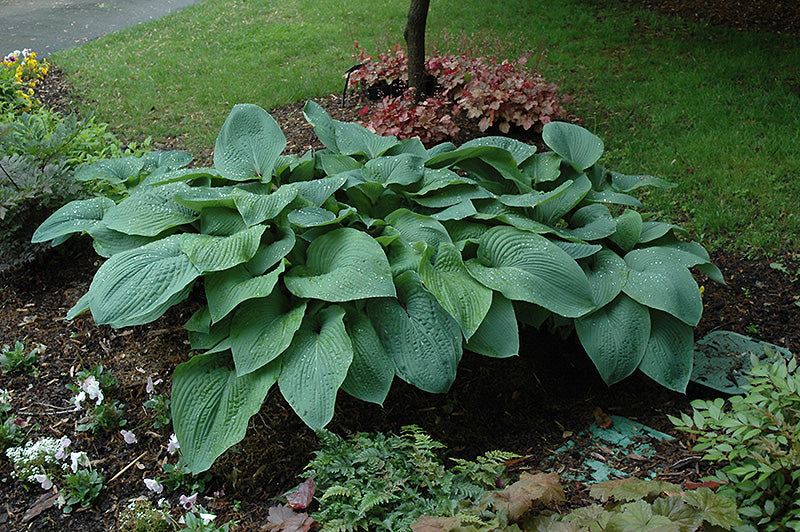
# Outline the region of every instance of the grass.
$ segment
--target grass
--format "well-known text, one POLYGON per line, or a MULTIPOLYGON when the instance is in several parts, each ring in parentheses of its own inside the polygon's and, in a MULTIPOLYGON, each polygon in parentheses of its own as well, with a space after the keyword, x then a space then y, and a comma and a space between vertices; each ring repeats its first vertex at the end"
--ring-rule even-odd
MULTIPOLYGON (((535 66, 575 98, 569 109, 605 141, 607 166, 623 171, 656 175, 679 183, 678 189, 648 193, 644 203, 661 218, 681 223, 708 247, 734 250, 756 257, 800 252, 800 41, 790 36, 741 32, 664 17, 611 0, 565 0, 556 4, 545 0, 498 0, 494 2, 442 0, 432 3, 428 21, 428 47, 514 57, 532 49, 540 60, 535 66)), ((263 0, 238 1, 209 0, 173 15, 52 56, 87 99, 85 108, 117 126, 124 137, 176 137, 195 154, 213 147, 215 135, 233 104, 247 101, 269 108, 342 90, 342 72, 352 64, 353 40, 369 51, 380 51, 401 40, 407 2, 378 3, 356 0, 343 4, 329 0, 288 0, 277 5, 263 0)))

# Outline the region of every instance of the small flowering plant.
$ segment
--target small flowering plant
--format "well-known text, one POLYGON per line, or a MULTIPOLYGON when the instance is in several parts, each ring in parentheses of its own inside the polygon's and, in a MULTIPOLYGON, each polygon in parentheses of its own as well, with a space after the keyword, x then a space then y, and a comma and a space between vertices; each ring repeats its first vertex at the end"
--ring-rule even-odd
MULTIPOLYGON (((69 401, 75 405, 75 411, 86 409, 86 414, 80 421, 77 427, 77 431, 90 431, 95 434, 125 426, 128 422, 122 417, 125 405, 117 400, 107 398, 104 392, 116 387, 118 383, 114 378, 107 374, 103 374, 103 365, 97 365, 90 371, 81 371, 77 373, 75 381, 67 387, 75 394, 69 401)), ((123 434, 126 442, 132 438, 123 434)))
POLYGON ((34 89, 46 75, 49 69, 48 61, 37 61, 36 53, 29 49, 25 49, 21 51, 16 50, 6 55, 0 63, 0 107, 7 105, 12 109, 23 111, 29 110, 35 106, 34 95, 34 89))
POLYGON ((25 421, 14 414, 11 403, 11 392, 4 389, 0 389, 0 452, 10 447, 21 444, 23 439, 23 429, 25 425, 25 421))

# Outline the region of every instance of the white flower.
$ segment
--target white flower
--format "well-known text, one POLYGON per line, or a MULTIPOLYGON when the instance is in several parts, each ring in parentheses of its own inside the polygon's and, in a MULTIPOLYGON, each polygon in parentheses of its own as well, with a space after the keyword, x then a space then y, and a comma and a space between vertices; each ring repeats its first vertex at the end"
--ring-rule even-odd
POLYGON ((169 454, 172 455, 177 451, 180 447, 179 443, 175 434, 174 433, 170 435, 169 441, 167 449, 169 454))
POLYGON ((93 375, 89 375, 84 381, 81 386, 82 390, 87 394, 90 399, 96 399, 96 405, 100 405, 104 398, 99 382, 93 375))
POLYGON ((155 386, 163 382, 163 379, 158 379, 155 381, 153 381, 152 377, 148 377, 147 380, 146 390, 148 394, 152 394, 155 390, 155 386))
POLYGON ((182 495, 179 499, 179 503, 186 509, 191 509, 195 504, 197 499, 198 493, 194 493, 194 494, 190 496, 182 495))
POLYGON ((215 518, 216 517, 214 514, 206 513, 199 513, 198 515, 203 521, 203 525, 207 525, 212 522, 215 518))
POLYGON ((88 456, 85 452, 74 452, 70 454, 71 463, 70 468, 73 473, 77 473, 78 468, 81 466, 90 466, 90 462, 88 456))
POLYGON ((0 404, 9 404, 10 402, 11 396, 11 392, 5 389, 0 389, 0 404))
POLYGON ((82 409, 82 404, 81 404, 86 398, 86 393, 82 391, 70 400, 75 404, 75 410, 77 411, 82 409))
POLYGON ((157 494, 161 494, 163 491, 163 487, 157 480, 145 478, 143 480, 148 490, 152 491, 157 494))
POLYGON ((69 455, 65 452, 71 443, 71 441, 68 437, 64 436, 59 441, 59 451, 55 454, 55 458, 59 460, 65 460, 69 455))
POLYGON ((137 438, 133 432, 129 431, 122 429, 124 430, 120 430, 120 433, 123 437, 124 441, 128 444, 133 444, 138 442, 137 438))
POLYGON ((38 474, 34 476, 36 481, 40 483, 42 489, 48 490, 53 487, 52 481, 44 474, 38 474))

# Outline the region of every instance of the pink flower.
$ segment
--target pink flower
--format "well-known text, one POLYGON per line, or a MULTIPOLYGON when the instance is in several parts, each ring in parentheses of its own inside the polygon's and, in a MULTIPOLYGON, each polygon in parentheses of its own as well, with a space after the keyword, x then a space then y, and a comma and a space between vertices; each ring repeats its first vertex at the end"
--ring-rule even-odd
POLYGON ((100 405, 104 398, 99 382, 93 375, 89 375, 84 381, 81 386, 82 389, 90 399, 96 399, 96 405, 100 405))
POLYGON ((72 442, 68 437, 64 436, 59 442, 59 450, 54 457, 59 460, 63 460, 68 459, 69 455, 66 451, 69 446, 72 442))
POLYGON ((190 496, 182 495, 179 499, 179 504, 183 506, 187 510, 192 508, 196 503, 198 493, 194 493, 194 494, 190 496))
POLYGON ((123 437, 124 441, 128 444, 133 444, 138 442, 137 438, 133 432, 129 431, 122 429, 124 430, 120 430, 120 433, 123 437))
POLYGON ((53 482, 44 474, 38 474, 34 476, 36 481, 40 483, 42 489, 48 490, 53 487, 53 482))
POLYGON ((143 481, 148 490, 152 491, 157 494, 161 494, 163 491, 163 487, 157 480, 145 478, 143 481))
POLYGON ((147 380, 146 388, 146 392, 149 394, 153 394, 155 390, 155 386, 163 382, 163 379, 158 379, 155 381, 153 381, 152 377, 148 377, 147 380))
POLYGON ((179 443, 175 434, 174 433, 170 435, 169 441, 167 449, 169 454, 172 455, 177 451, 180 447, 179 443))

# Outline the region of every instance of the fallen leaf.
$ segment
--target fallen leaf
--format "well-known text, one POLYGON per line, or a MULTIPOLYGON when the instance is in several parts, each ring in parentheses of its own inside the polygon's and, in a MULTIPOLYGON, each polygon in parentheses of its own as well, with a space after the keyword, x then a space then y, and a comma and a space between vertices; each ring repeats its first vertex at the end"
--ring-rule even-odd
POLYGON ((724 484, 716 481, 692 482, 688 481, 684 483, 684 487, 689 490, 705 487, 706 488, 715 489, 724 484))
POLYGON ((595 420, 598 426, 606 430, 610 429, 613 425, 613 421, 611 417, 606 414, 600 407, 594 409, 593 413, 595 420))
POLYGON ((313 477, 309 476, 304 482, 299 485, 296 491, 286 494, 287 504, 288 507, 294 509, 305 509, 310 505, 313 499, 316 489, 315 485, 313 481, 313 477))
POLYGON ((456 517, 444 517, 422 516, 411 525, 412 532, 448 532, 460 526, 460 519, 456 517))
POLYGON ((268 523, 262 526, 262 530, 274 532, 308 532, 316 523, 313 518, 304 512, 300 513, 296 512, 287 506, 283 505, 269 508, 268 513, 268 523))
POLYGON ((31 507, 27 510, 22 519, 23 524, 32 520, 40 514, 53 506, 57 498, 57 494, 53 493, 47 493, 38 498, 31 507))

